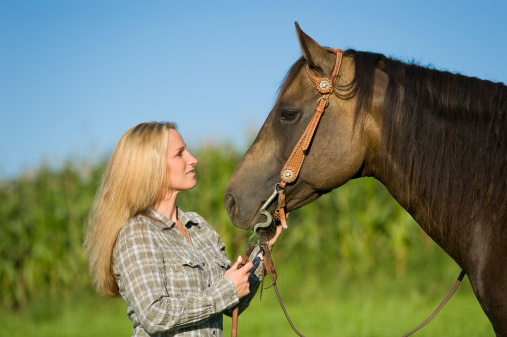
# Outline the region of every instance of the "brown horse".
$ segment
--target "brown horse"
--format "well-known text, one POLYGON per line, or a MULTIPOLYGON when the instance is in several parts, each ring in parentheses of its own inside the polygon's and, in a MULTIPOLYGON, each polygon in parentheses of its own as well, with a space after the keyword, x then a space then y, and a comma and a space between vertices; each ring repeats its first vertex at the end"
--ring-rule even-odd
MULTIPOLYGON (((288 211, 300 208, 354 178, 372 176, 384 184, 392 195, 413 217, 427 234, 448 253, 467 274, 475 294, 498 336, 507 336, 507 87, 502 84, 439 71, 397 61, 378 54, 348 50, 343 53, 342 64, 327 108, 321 119, 297 180, 285 187, 288 211)), ((234 172, 225 195, 226 210, 235 226, 247 229, 266 219, 257 212, 280 179, 280 171, 313 114, 320 95, 309 77, 306 64, 316 76, 329 77, 337 57, 301 31, 295 24, 303 56, 291 67, 281 88, 276 102, 255 140, 234 172)), ((273 214, 275 205, 270 205, 267 210, 273 214)))

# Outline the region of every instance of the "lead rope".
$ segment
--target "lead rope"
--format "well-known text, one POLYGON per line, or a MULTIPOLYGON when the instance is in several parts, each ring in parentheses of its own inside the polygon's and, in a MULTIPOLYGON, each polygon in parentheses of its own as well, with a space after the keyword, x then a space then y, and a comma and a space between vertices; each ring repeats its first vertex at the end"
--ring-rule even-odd
POLYGON ((448 294, 437 308, 430 317, 429 317, 422 323, 417 327, 412 330, 403 336, 404 337, 410 336, 411 335, 419 330, 429 323, 440 311, 448 301, 457 289, 465 275, 466 274, 464 270, 462 270, 457 279, 454 285, 448 294))
MULTIPOLYGON (((237 305, 233 310, 232 317, 232 321, 231 336, 233 337, 237 337, 238 323, 239 309, 239 305, 237 305)), ((242 260, 238 266, 238 270, 239 269, 243 267, 248 263, 249 259, 248 260, 249 257, 256 245, 252 242, 249 242, 249 244, 243 256, 242 255, 242 260)))
MULTIPOLYGON (((285 307, 277 286, 277 274, 271 256, 268 243, 264 237, 260 241, 262 251, 264 252, 263 266, 265 273, 269 274, 273 284, 269 287, 274 287, 279 303, 282 309, 289 324, 295 333, 300 337, 304 337, 304 335, 298 331, 290 318, 288 313, 285 307)), ((262 295, 263 283, 261 286, 261 297, 262 295)), ((264 277, 262 282, 264 282, 264 277)))
MULTIPOLYGON (((271 256, 268 244, 265 238, 262 238, 257 245, 259 245, 264 256, 263 263, 264 274, 269 274, 273 284, 267 288, 273 287, 280 305, 289 324, 294 332, 301 337, 306 337, 300 332, 299 332, 293 323, 285 307, 277 286, 277 274, 271 256)), ((466 274, 464 270, 462 270, 459 275, 454 285, 450 291, 434 312, 423 322, 418 326, 409 332, 403 335, 402 337, 406 337, 410 336, 428 324, 442 309, 458 288, 466 274)), ((237 305, 233 312, 231 337, 237 337, 238 321, 238 314, 239 308, 237 305)), ((250 242, 246 250, 238 269, 244 266, 248 262, 248 258, 256 245, 252 242, 250 242)), ((262 293, 264 281, 264 277, 262 280, 260 297, 262 298, 262 293)))
MULTIPOLYGON (((273 284, 267 288, 274 287, 279 303, 289 324, 295 333, 301 337, 306 337, 301 333, 299 332, 293 323, 285 307, 277 286, 277 274, 270 253, 268 241, 264 237, 256 244, 250 241, 239 265, 238 264, 238 269, 243 267, 249 260, 250 255, 256 246, 260 246, 261 252, 264 256, 263 261, 263 267, 264 275, 261 283, 260 296, 262 299, 262 292, 264 283, 265 275, 269 274, 273 284)), ((233 310, 232 319, 231 337, 237 337, 238 326, 239 306, 236 306, 233 310)))

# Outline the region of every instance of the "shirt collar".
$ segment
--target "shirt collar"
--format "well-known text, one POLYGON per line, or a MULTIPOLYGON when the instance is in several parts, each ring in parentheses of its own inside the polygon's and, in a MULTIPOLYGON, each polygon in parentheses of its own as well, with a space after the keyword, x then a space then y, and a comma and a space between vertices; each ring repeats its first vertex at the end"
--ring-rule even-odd
MULTIPOLYGON (((163 229, 167 229, 175 227, 175 222, 171 220, 151 207, 146 210, 146 214, 150 217, 156 220, 161 223, 163 229)), ((177 207, 177 214, 178 218, 184 226, 188 228, 195 225, 200 228, 199 224, 195 223, 188 217, 184 211, 177 207)))

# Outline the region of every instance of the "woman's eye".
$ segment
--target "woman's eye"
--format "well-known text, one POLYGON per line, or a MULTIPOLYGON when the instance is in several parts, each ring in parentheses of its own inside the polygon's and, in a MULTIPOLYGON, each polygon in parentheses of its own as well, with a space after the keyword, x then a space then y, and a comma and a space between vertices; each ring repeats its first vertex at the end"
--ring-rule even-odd
POLYGON ((290 121, 294 120, 297 115, 296 111, 292 111, 286 110, 281 112, 281 119, 286 121, 290 121))

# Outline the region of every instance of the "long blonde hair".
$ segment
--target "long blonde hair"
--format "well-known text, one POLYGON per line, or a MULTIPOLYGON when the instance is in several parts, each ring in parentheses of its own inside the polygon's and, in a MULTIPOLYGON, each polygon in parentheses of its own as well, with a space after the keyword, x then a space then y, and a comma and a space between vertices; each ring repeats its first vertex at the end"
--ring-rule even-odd
POLYGON ((112 261, 113 249, 118 235, 121 229, 130 218, 156 204, 158 198, 167 186, 167 154, 169 129, 176 129, 174 123, 160 122, 146 122, 133 127, 122 136, 117 145, 109 162, 88 217, 88 228, 84 245, 89 255, 89 268, 95 290, 100 294, 115 297, 119 296, 119 291, 112 269, 112 261))

